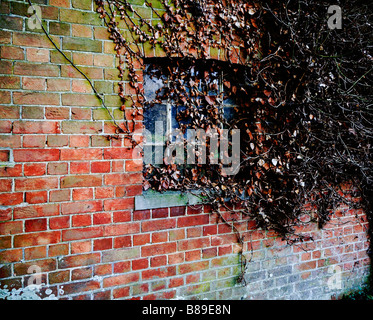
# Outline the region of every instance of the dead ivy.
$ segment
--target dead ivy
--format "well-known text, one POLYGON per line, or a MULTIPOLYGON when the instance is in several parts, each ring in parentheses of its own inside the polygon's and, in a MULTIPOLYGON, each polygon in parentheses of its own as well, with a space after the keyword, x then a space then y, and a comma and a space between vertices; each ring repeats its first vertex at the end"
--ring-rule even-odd
MULTIPOLYGON (((275 231, 290 243, 310 239, 296 231, 307 206, 312 209, 309 222, 317 222, 321 228, 342 202, 352 207, 364 207, 370 221, 372 214, 372 136, 372 84, 373 56, 371 43, 372 25, 372 11, 364 1, 335 1, 343 8, 343 30, 329 30, 327 23, 329 2, 315 0, 278 2, 273 0, 262 2, 239 0, 169 0, 154 8, 151 0, 145 0, 145 6, 151 9, 153 20, 143 18, 136 7, 126 0, 96 0, 97 10, 104 22, 115 45, 120 73, 119 95, 122 99, 126 130, 133 130, 137 121, 141 121, 145 109, 162 100, 171 99, 176 106, 182 106, 177 115, 181 129, 198 128, 209 130, 222 128, 241 129, 241 161, 239 173, 234 176, 225 175, 220 164, 185 166, 172 164, 165 159, 163 166, 146 165, 144 189, 192 191, 198 188, 216 213, 223 207, 250 218, 260 227, 275 231), (166 56, 170 64, 150 68, 153 76, 164 77, 164 87, 151 102, 146 99, 142 83, 145 66, 146 52, 153 48, 160 56, 166 56), (220 112, 225 98, 234 99, 236 107, 234 120, 228 122, 220 112), (214 72, 222 74, 223 94, 217 90, 214 72), (194 73, 196 67, 206 72, 194 73)), ((236 228, 240 244, 244 240, 236 228)), ((235 223, 233 218, 226 223, 235 223)))

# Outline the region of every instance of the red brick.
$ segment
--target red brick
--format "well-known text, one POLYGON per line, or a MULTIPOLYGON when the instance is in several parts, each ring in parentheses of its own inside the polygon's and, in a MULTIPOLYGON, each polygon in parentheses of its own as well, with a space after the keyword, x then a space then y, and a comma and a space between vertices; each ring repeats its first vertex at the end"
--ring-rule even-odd
POLYGON ((134 198, 124 198, 122 199, 112 199, 104 200, 104 209, 105 211, 120 210, 133 209, 134 205, 134 198))
POLYGON ((184 240, 178 242, 178 250, 181 251, 191 250, 194 249, 208 247, 210 246, 210 242, 209 238, 205 237, 207 238, 200 238, 184 240))
POLYGON ((49 50, 40 48, 26 48, 26 52, 27 60, 33 62, 49 62, 50 59, 49 54, 49 50))
POLYGON ((85 135, 73 135, 71 136, 70 137, 70 147, 73 148, 85 148, 89 147, 89 145, 90 137, 85 135))
POLYGON ((145 257, 158 255, 171 253, 176 252, 176 242, 171 242, 167 243, 157 244, 144 246, 141 248, 142 256, 145 257))
POLYGON ((77 282, 70 283, 66 284, 65 283, 63 287, 64 295, 66 295, 73 294, 77 292, 82 292, 95 290, 100 289, 100 284, 98 281, 90 280, 89 281, 77 282))
POLYGON ((71 119, 74 120, 90 120, 91 118, 91 110, 90 108, 86 108, 72 107, 71 110, 71 119))
MULTIPOLYGON (((12 123, 11 121, 7 121, 4 120, 0 121, 0 133, 11 133, 12 129, 12 123)), ((0 101, 4 101, 5 100, 1 100, 1 90, 0 92, 0 101)))
POLYGON ((14 92, 13 94, 13 98, 14 104, 25 105, 59 105, 60 101, 59 94, 55 93, 43 92, 44 93, 32 92, 14 92))
POLYGON ((142 172, 143 168, 143 162, 140 160, 135 161, 133 160, 126 160, 125 165, 125 171, 128 172, 142 172))
POLYGON ((70 80, 68 79, 62 79, 48 78, 50 79, 46 79, 47 85, 47 90, 50 91, 59 91, 57 92, 64 91, 69 91, 70 89, 70 80))
POLYGON ((8 91, 0 91, 0 100, 2 104, 7 104, 11 103, 12 99, 10 95, 10 92, 8 91))
POLYGON ((102 157, 102 150, 100 149, 62 149, 61 152, 61 160, 100 160, 102 157))
POLYGON ((35 163, 31 164, 25 164, 24 167, 24 175, 27 176, 38 176, 45 175, 46 171, 46 164, 42 163, 35 163))
POLYGON ((33 205, 22 207, 18 207, 14 208, 14 219, 23 219, 41 217, 54 216, 59 215, 59 205, 57 204, 45 204, 41 205, 33 205))
POLYGON ((118 262, 114 263, 114 273, 126 273, 131 271, 131 266, 130 261, 120 261, 122 262, 118 262))
POLYGON ((18 275, 27 275, 28 273, 29 268, 34 265, 39 266, 43 273, 45 272, 54 271, 56 268, 56 259, 48 258, 46 259, 37 260, 26 262, 16 263, 14 266, 14 273, 18 275))
POLYGON ((92 224, 92 219, 91 215, 75 215, 73 216, 72 217, 72 226, 75 227, 79 227, 88 226, 92 224))
POLYGON ((2 46, 1 49, 0 57, 4 59, 19 60, 23 60, 24 58, 24 53, 23 48, 12 46, 2 46))
POLYGON ((104 149, 104 159, 132 159, 132 155, 133 151, 131 148, 110 148, 108 149, 104 149))
POLYGON ((23 77, 22 80, 22 89, 28 90, 41 91, 45 90, 45 83, 46 83, 45 79, 41 78, 37 78, 23 77))
POLYGON ((124 174, 117 173, 113 173, 115 174, 108 174, 104 175, 104 181, 105 185, 120 185, 137 184, 142 183, 143 179, 142 177, 142 173, 134 173, 128 174, 122 173, 124 174))
POLYGON ((12 250, 8 250, 0 251, 0 263, 4 264, 7 263, 17 262, 21 260, 22 258, 22 249, 10 249, 12 250))
POLYGON ((105 264, 101 265, 95 265, 94 268, 94 275, 99 275, 99 276, 111 274, 112 272, 112 265, 110 264, 105 264))
POLYGON ((135 210, 137 211, 133 211, 133 220, 145 220, 150 219, 150 210, 135 210))
POLYGON ((102 224, 107 224, 111 223, 111 213, 109 212, 100 212, 102 213, 97 213, 93 214, 93 224, 97 225, 102 224))
POLYGON ((91 239, 86 241, 72 242, 71 245, 71 254, 86 253, 92 251, 91 239))
POLYGON ((32 204, 42 203, 46 203, 48 198, 47 193, 47 191, 36 191, 34 192, 26 192, 26 202, 32 204))
POLYGON ((70 173, 73 174, 80 174, 89 173, 90 171, 90 166, 88 162, 71 162, 70 165, 70 173))
POLYGON ((176 267, 172 266, 168 266, 170 267, 164 267, 152 269, 150 269, 142 271, 142 280, 148 280, 160 278, 160 279, 168 277, 175 276, 176 274, 176 267))
POLYGON ((23 222, 21 221, 11 221, 7 222, 2 222, 0 225, 0 234, 3 236, 7 235, 20 233, 23 232, 23 222))
MULTIPOLYGON (((1 250, 6 249, 8 249, 12 247, 12 237, 10 236, 3 236, 1 237, 0 238, 0 248, 1 250)), ((2 276, 2 269, 0 266, 0 279, 2 276)), ((9 274, 9 278, 11 275, 12 274, 9 274)))
POLYGON ((152 218, 154 219, 159 218, 163 218, 168 217, 168 210, 170 209, 166 208, 160 208, 158 209, 153 209, 152 212, 152 218))
MULTIPOLYGON (((52 44, 44 34, 34 33, 13 32, 13 45, 25 46, 30 47, 28 46, 43 48, 53 48, 52 44)), ((52 35, 52 39, 58 43, 58 38, 53 36, 52 35)))
POLYGON ((153 233, 152 236, 152 243, 167 242, 168 236, 168 232, 156 232, 158 233, 153 233))
POLYGON ((114 197, 114 187, 96 187, 95 190, 95 198, 98 199, 110 198, 114 197))
POLYGON ((8 193, 4 194, 0 194, 0 205, 5 206, 12 206, 17 205, 23 202, 23 193, 8 193))
MULTIPOLYGON (((138 184, 140 185, 134 185, 126 186, 126 195, 129 196, 134 196, 141 195, 142 193, 143 188, 142 184, 138 184)), ((159 218, 162 216, 158 216, 159 218)))
POLYGON ((18 191, 36 190, 49 189, 54 189, 58 187, 58 178, 54 177, 39 177, 37 178, 19 178, 15 179, 15 190, 18 191))
POLYGON ((171 229, 176 227, 176 219, 158 219, 160 220, 156 220, 146 221, 142 222, 142 232, 156 231, 157 230, 171 229))
POLYGON ((19 89, 20 87, 20 79, 19 77, 11 76, 0 76, 0 88, 3 89, 19 89))
POLYGON ((122 285, 122 286, 130 283, 137 282, 138 282, 140 277, 139 274, 140 273, 130 273, 128 274, 127 274, 115 276, 104 278, 103 285, 105 287, 117 286, 122 285))
POLYGON ((15 121, 13 125, 13 133, 16 134, 32 134, 34 133, 39 134, 48 133, 52 133, 56 134, 59 133, 59 127, 57 122, 53 121, 25 121, 21 120, 23 121, 15 121))
POLYGON ((92 162, 91 165, 91 172, 94 173, 106 173, 110 172, 110 162, 108 161, 102 161, 100 162, 92 162))
POLYGON ((62 216, 58 217, 53 217, 49 219, 49 228, 53 230, 58 229, 65 229, 70 227, 70 217, 68 216, 62 216))
POLYGON ((115 237, 114 240, 114 248, 118 248, 131 247, 132 245, 132 243, 131 236, 124 236, 122 237, 115 237))
POLYGON ((208 269, 209 267, 209 261, 201 261, 199 262, 189 263, 187 264, 179 265, 179 274, 183 274, 187 273, 196 272, 208 269))
POLYGON ((14 247, 24 247, 42 245, 57 243, 60 241, 60 232, 58 231, 52 231, 50 232, 40 232, 33 234, 29 234, 15 235, 14 238, 14 247))
POLYGON ((138 223, 124 223, 122 224, 105 225, 104 228, 104 236, 113 236, 130 234, 134 234, 139 232, 140 230, 140 224, 138 223))
POLYGON ((94 251, 98 251, 112 249, 113 245, 112 240, 112 238, 106 238, 104 239, 100 239, 94 240, 94 245, 93 249, 94 251))
POLYGON ((86 213, 102 211, 102 201, 98 200, 99 201, 83 201, 67 203, 62 203, 61 206, 61 210, 62 214, 86 213))
POLYGON ((69 245, 67 244, 54 244, 56 245, 51 245, 49 246, 48 255, 50 257, 54 257, 59 256, 68 255, 69 251, 69 245))
POLYGON ((203 215, 192 216, 182 217, 178 218, 177 225, 177 227, 186 227, 198 225, 208 224, 209 222, 209 217, 208 213, 203 215))
POLYGON ((152 257, 150 260, 151 262, 151 267, 159 267, 167 264, 167 256, 165 255, 161 256, 152 257))
POLYGON ((104 228, 95 226, 95 227, 78 228, 74 229, 64 230, 62 232, 62 240, 65 241, 78 240, 85 239, 89 239, 103 236, 103 229, 104 228))
POLYGON ((57 149, 38 149, 40 150, 32 149, 17 149, 13 151, 14 159, 17 162, 32 162, 53 161, 58 161, 59 159, 59 150, 57 149))
POLYGON ((180 207, 171 207, 170 210, 170 216, 172 217, 176 216, 180 216, 185 215, 186 207, 182 206, 178 206, 180 207))
POLYGON ((66 271, 61 271, 53 272, 49 273, 48 276, 49 284, 53 284, 60 283, 68 282, 70 278, 70 271, 68 270, 64 270, 66 271))
MULTIPOLYGON (((0 106, 0 119, 19 119, 20 117, 20 111, 19 107, 15 106, 0 106)), ((2 103, 4 103, 3 100, 2 103)))
POLYGON ((143 245, 150 243, 150 234, 135 234, 137 235, 133 235, 133 244, 134 246, 143 245))
POLYGON ((88 200, 93 199, 93 189, 91 188, 80 188, 78 189, 73 189, 73 199, 74 201, 79 200, 88 200))
POLYGON ((25 260, 32 260, 46 258, 47 256, 47 247, 45 246, 37 246, 39 247, 25 248, 25 260))
POLYGON ((28 135, 28 134, 23 136, 23 147, 26 148, 42 148, 45 146, 46 142, 46 136, 42 135, 28 135))
POLYGON ((6 208, 8 209, 0 209, 0 221, 2 222, 4 221, 8 221, 12 219, 12 209, 10 208, 6 208))
POLYGON ((148 259, 137 259, 132 261, 132 270, 148 269, 149 265, 148 259))

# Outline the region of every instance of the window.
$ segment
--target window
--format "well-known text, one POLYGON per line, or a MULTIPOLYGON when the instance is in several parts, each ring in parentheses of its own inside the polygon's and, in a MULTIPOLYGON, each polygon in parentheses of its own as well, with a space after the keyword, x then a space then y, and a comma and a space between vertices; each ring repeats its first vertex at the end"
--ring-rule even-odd
MULTIPOLYGON (((183 156, 191 149, 198 151, 203 150, 203 145, 206 141, 200 137, 191 139, 191 132, 198 136, 198 128, 205 132, 219 129, 230 128, 231 123, 235 121, 236 105, 235 101, 237 88, 232 87, 230 80, 233 72, 231 64, 212 60, 189 60, 162 58, 149 58, 144 61, 146 66, 144 72, 144 94, 146 101, 144 105, 144 124, 146 131, 144 147, 144 162, 160 169, 167 165, 167 159, 175 149, 169 149, 169 145, 174 145, 176 150, 179 145, 181 152, 177 153, 183 156), (184 141, 192 141, 189 149, 184 147, 184 141)), ((135 198, 135 206, 136 210, 197 204, 201 202, 200 198, 188 193, 175 192, 169 190, 180 190, 170 188, 166 191, 162 191, 161 198, 157 191, 145 188, 145 192, 135 198)), ((218 163, 211 158, 219 158, 220 148, 214 155, 209 148, 209 165, 218 163)), ((188 162, 180 161, 180 172, 195 167, 188 162)), ((237 74, 243 67, 233 66, 237 74)), ((212 144, 212 134, 209 138, 209 143, 212 144)), ((199 193, 195 189, 192 193, 199 193)), ((221 147, 225 143, 219 143, 221 147)))
MULTIPOLYGON (((204 124, 211 122, 216 122, 218 128, 222 128, 233 119, 236 106, 231 94, 224 84, 228 72, 221 67, 221 63, 214 61, 197 61, 191 65, 188 61, 173 60, 162 58, 145 59, 146 66, 144 77, 144 93, 146 100, 144 111, 144 124, 148 134, 146 146, 152 150, 144 159, 145 163, 149 163, 157 165, 162 164, 167 155, 165 153, 167 145, 173 144, 182 148, 183 138, 198 145, 200 140, 191 139, 189 128, 204 128, 204 124)), ((183 163, 181 158, 180 163, 183 163)))

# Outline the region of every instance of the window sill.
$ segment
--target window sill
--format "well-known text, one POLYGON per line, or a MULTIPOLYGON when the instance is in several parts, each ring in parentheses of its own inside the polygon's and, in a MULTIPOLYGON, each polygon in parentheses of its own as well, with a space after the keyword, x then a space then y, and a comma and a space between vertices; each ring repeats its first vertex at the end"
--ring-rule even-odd
MULTIPOLYGON (((176 191, 171 191, 159 192, 152 190, 147 190, 149 191, 144 191, 142 195, 135 197, 135 210, 142 210, 162 208, 171 207, 191 205, 195 205, 203 203, 203 199, 202 198, 187 192, 183 193, 176 191)), ((193 193, 200 193, 197 191, 193 191, 193 193)))

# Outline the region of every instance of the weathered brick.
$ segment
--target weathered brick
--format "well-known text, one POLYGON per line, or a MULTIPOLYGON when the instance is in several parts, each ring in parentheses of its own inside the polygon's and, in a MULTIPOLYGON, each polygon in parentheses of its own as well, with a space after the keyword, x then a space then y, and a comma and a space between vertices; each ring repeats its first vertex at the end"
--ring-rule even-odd
POLYGON ((61 160, 100 160, 102 157, 102 150, 100 149, 91 149, 85 148, 83 149, 62 149, 61 152, 61 160))
POLYGON ((59 132, 59 130, 58 123, 54 121, 25 121, 21 120, 23 121, 15 121, 13 124, 13 133, 16 134, 20 134, 41 133, 53 133, 55 134, 59 132))
POLYGON ((62 214, 69 214, 82 213, 97 212, 102 210, 102 202, 101 200, 98 200, 94 201, 83 201, 67 203, 62 203, 61 208, 62 214))
POLYGON ((130 283, 137 282, 139 279, 139 273, 129 273, 131 274, 127 274, 109 277, 104 279, 103 285, 105 286, 103 287, 108 287, 121 285, 125 285, 130 283))
POLYGON ((0 252, 0 263, 3 264, 15 262, 17 262, 21 260, 23 255, 22 253, 22 249, 11 249, 9 250, 5 250, 0 252))
POLYGON ((48 194, 47 191, 36 191, 32 192, 27 192, 25 193, 26 201, 27 203, 31 204, 46 203, 48 198, 48 194))
POLYGON ((103 229, 104 228, 95 226, 95 227, 76 228, 72 229, 64 230, 62 232, 62 241, 80 240, 85 239, 89 239, 103 236, 103 229))
POLYGON ((41 232, 28 234, 16 235, 14 237, 14 247, 23 247, 41 245, 45 245, 59 242, 60 240, 60 232, 56 231, 51 231, 49 232, 41 232))
POLYGON ((146 221, 142 222, 142 232, 156 231, 157 230, 171 229, 176 227, 176 219, 159 219, 161 220, 156 220, 146 221))
POLYGON ((60 12, 60 20, 64 22, 76 23, 80 24, 95 25, 99 26, 101 25, 101 21, 99 17, 96 13, 92 12, 87 12, 68 9, 61 9, 60 12))
POLYGON ((18 193, 12 193, 0 194, 0 205, 5 206, 12 206, 17 205, 23 202, 23 193, 22 193, 16 192, 18 193))
POLYGON ((140 257, 140 248, 138 247, 134 247, 132 248, 116 249, 103 252, 102 255, 102 262, 110 262, 128 260, 138 258, 140 257))
POLYGON ((14 102, 15 104, 26 105, 59 105, 59 94, 55 93, 49 93, 27 92, 14 92, 13 95, 14 102))
POLYGON ((101 186, 102 184, 102 179, 101 175, 75 175, 77 176, 72 176, 62 177, 61 180, 61 188, 84 187, 88 187, 101 186))
POLYGON ((19 77, 11 76, 0 76, 0 89, 15 89, 20 88, 20 79, 19 77))
POLYGON ((60 70, 58 66, 51 64, 25 63, 27 62, 15 62, 14 65, 14 74, 17 75, 35 76, 48 77, 59 77, 60 75, 60 70))
MULTIPOLYGON (((13 35, 13 45, 32 47, 45 48, 54 48, 53 45, 46 36, 45 34, 30 33, 14 32, 13 35)), ((57 43, 59 42, 57 38, 53 36, 52 35, 52 39, 57 43)))
POLYGON ((14 209, 14 219, 23 219, 41 217, 54 216, 59 215, 59 205, 57 204, 45 204, 41 205, 34 205, 22 207, 18 207, 14 209))
POLYGON ((138 233, 140 230, 140 224, 138 223, 126 223, 122 224, 117 224, 104 226, 104 236, 113 236, 131 234, 138 233))
POLYGON ((13 151, 14 157, 14 161, 19 162, 31 162, 52 161, 58 161, 59 159, 59 150, 57 149, 17 149, 13 151))
POLYGON ((82 121, 63 121, 62 124, 62 132, 65 134, 97 134, 102 132, 102 125, 100 122, 82 121))
POLYGON ((54 189, 58 188, 58 178, 56 177, 41 177, 39 178, 19 178, 15 180, 15 190, 18 191, 36 190, 49 189, 54 189))

